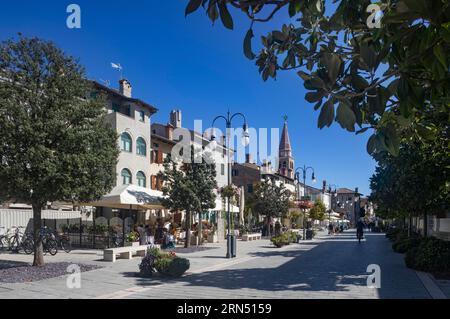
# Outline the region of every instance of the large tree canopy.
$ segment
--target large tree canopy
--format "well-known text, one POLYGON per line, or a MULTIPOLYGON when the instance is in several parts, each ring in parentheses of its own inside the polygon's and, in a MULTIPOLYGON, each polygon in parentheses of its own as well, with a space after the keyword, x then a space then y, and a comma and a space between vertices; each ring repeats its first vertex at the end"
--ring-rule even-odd
POLYGON ((116 133, 104 120, 105 101, 101 98, 89 99, 89 92, 93 90, 85 78, 83 68, 71 57, 66 55, 52 43, 36 39, 22 38, 16 42, 10 40, 0 44, 0 137, 0 200, 15 200, 33 205, 36 249, 34 265, 43 265, 42 248, 39 232, 41 225, 40 210, 49 202, 57 201, 80 202, 88 202, 96 200, 111 190, 116 181, 115 168, 117 162, 118 150, 116 133))
POLYGON ((369 139, 367 147, 369 154, 386 151, 397 156, 401 138, 414 136, 427 139, 436 134, 436 123, 422 123, 422 112, 449 113, 450 69, 450 3, 446 0, 388 0, 378 2, 382 18, 378 26, 371 21, 374 16, 369 0, 218 0, 190 0, 186 8, 186 15, 193 13, 203 6, 208 16, 214 23, 219 17, 226 28, 234 29, 232 9, 248 18, 249 28, 244 39, 244 55, 250 59, 255 60, 263 79, 275 78, 280 71, 296 71, 308 92, 305 97, 320 113, 318 123, 319 128, 332 125, 335 120, 345 129, 358 134, 369 130, 374 133, 369 139), (286 21, 279 28, 261 37, 260 51, 255 54, 251 48, 257 24, 273 21, 276 14, 282 15, 278 21, 286 21))
POLYGON ((190 226, 191 213, 203 213, 216 206, 215 200, 216 198, 214 191, 217 188, 215 164, 209 164, 213 163, 206 153, 203 157, 202 152, 195 149, 193 145, 191 148, 191 161, 188 163, 182 163, 176 159, 172 159, 171 156, 166 157, 164 164, 164 170, 159 175, 164 182, 163 193, 166 197, 162 201, 164 206, 173 211, 186 211, 186 240, 185 245, 187 248, 190 244, 190 226))

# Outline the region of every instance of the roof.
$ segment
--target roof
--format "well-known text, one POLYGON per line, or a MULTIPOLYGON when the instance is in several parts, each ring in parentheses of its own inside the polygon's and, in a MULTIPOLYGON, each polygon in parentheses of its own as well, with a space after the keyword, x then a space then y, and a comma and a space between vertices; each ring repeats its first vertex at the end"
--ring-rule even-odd
POLYGON ((279 148, 280 152, 282 150, 292 150, 289 135, 288 130, 287 121, 286 121, 283 129, 280 143, 279 148))
POLYGON ((355 191, 356 190, 351 190, 347 188, 339 188, 338 190, 337 188, 337 193, 340 194, 353 194, 353 195, 355 194, 362 195, 362 194, 358 192, 357 194, 355 191))
POLYGON ((150 110, 151 114, 155 114, 158 110, 158 109, 151 105, 139 99, 128 97, 122 94, 117 90, 108 87, 95 81, 91 81, 94 85, 96 87, 101 90, 105 91, 110 94, 115 96, 126 101, 138 104, 150 110))

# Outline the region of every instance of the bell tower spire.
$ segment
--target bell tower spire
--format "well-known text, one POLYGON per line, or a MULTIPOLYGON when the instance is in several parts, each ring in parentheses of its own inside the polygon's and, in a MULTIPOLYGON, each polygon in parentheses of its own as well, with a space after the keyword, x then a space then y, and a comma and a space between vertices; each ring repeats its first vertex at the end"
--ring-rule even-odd
POLYGON ((279 148, 279 174, 280 174, 289 178, 294 179, 294 159, 292 155, 292 149, 288 131, 288 118, 286 114, 283 118, 284 120, 284 125, 281 137, 279 148))

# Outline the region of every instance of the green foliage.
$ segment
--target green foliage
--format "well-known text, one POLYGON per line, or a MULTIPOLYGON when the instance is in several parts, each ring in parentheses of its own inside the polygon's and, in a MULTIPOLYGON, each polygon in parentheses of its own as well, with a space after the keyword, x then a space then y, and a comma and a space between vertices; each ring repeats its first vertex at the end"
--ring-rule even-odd
POLYGON ((286 245, 297 242, 297 234, 293 232, 289 231, 290 232, 285 232, 277 236, 275 236, 271 237, 271 241, 275 246, 279 248, 286 245))
POLYGON ((405 257, 405 262, 408 267, 421 271, 432 272, 450 272, 450 242, 445 241, 432 237, 421 239, 419 246, 418 247, 414 247, 407 251, 405 257))
POLYGON ((326 208, 325 204, 322 201, 318 200, 314 203, 314 206, 310 209, 309 213, 309 217, 313 220, 317 220, 321 221, 324 220, 325 216, 326 208))
MULTIPOLYGON (((164 206, 173 211, 186 211, 186 229, 190 229, 190 214, 203 212, 216 207, 214 189, 217 188, 215 164, 209 164, 213 162, 206 153, 200 160, 201 150, 196 149, 192 145, 189 163, 180 163, 172 159, 168 156, 165 160, 164 165, 164 170, 159 175, 164 182, 164 186, 162 190, 165 197, 161 202, 164 206)), ((190 232, 187 232, 186 246, 190 246, 190 232)))
POLYGON ((256 185, 254 192, 254 198, 253 203, 255 211, 264 216, 272 218, 275 217, 283 217, 287 216, 289 210, 291 193, 287 190, 283 184, 277 186, 274 181, 266 180, 256 185))
POLYGON ((315 110, 321 109, 318 124, 320 128, 331 125, 334 119, 346 130, 360 134, 370 129, 373 133, 368 142, 367 149, 369 153, 388 152, 396 156, 402 139, 417 136, 423 138, 435 134, 436 125, 424 125, 422 115, 430 110, 437 114, 448 114, 448 102, 450 87, 450 41, 449 2, 440 0, 395 0, 380 4, 383 13, 380 28, 370 28, 367 23, 370 14, 366 10, 371 1, 367 0, 356 1, 344 0, 338 2, 317 0, 254 1, 242 0, 225 1, 219 0, 190 0, 186 9, 186 15, 203 8, 213 23, 220 17, 223 26, 233 29, 232 9, 249 19, 250 26, 244 38, 243 50, 246 57, 255 61, 263 80, 276 77, 279 71, 297 72, 307 91, 306 100, 314 105, 315 110), (276 21, 284 21, 283 25, 261 37, 260 53, 254 53, 253 40, 257 23, 269 23, 271 28, 276 21), (290 20, 274 18, 283 11, 289 15, 290 20))
POLYGON ((85 77, 84 71, 74 58, 67 56, 52 43, 33 38, 21 38, 17 43, 11 40, 0 43, 0 79, 10 79, 0 81, 0 152, 1 156, 0 177, 0 198, 4 200, 13 199, 42 207, 49 201, 87 202, 97 200, 111 190, 116 180, 114 171, 118 156, 117 137, 115 131, 105 121, 104 100, 100 97, 96 99, 85 98, 93 89, 85 77))
POLYGON ((190 267, 190 263, 188 259, 184 258, 177 257, 173 259, 172 259, 165 273, 169 276, 174 277, 179 277, 183 275, 190 267))
POLYGON ((127 234, 126 235, 126 241, 129 242, 135 242, 139 240, 139 233, 135 232, 136 231, 132 231, 127 234))
POLYGON ((400 253, 405 253, 409 250, 415 247, 419 247, 418 246, 420 242, 420 238, 416 237, 411 237, 413 238, 408 238, 397 241, 393 243, 392 248, 395 252, 400 253))
MULTIPOLYGON (((61 201, 65 202, 82 203, 98 200, 112 189, 116 181, 115 169, 119 152, 116 133, 105 119, 105 97, 87 98, 93 90, 91 83, 86 80, 83 67, 72 57, 68 56, 52 43, 35 38, 21 38, 17 41, 10 40, 0 43, 0 137, 0 201, 15 200, 32 205, 34 213, 34 228, 39 231, 41 224, 40 211, 49 202, 61 201)), ((34 264, 42 267, 43 263, 41 240, 36 240, 37 251, 34 264)))

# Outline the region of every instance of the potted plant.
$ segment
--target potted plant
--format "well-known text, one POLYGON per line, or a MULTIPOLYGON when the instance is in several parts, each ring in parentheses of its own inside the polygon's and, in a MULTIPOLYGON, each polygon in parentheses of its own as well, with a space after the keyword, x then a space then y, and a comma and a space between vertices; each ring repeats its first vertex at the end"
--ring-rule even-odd
POLYGON ((126 239, 125 246, 139 246, 139 235, 137 232, 133 231, 132 231, 126 235, 126 239))

